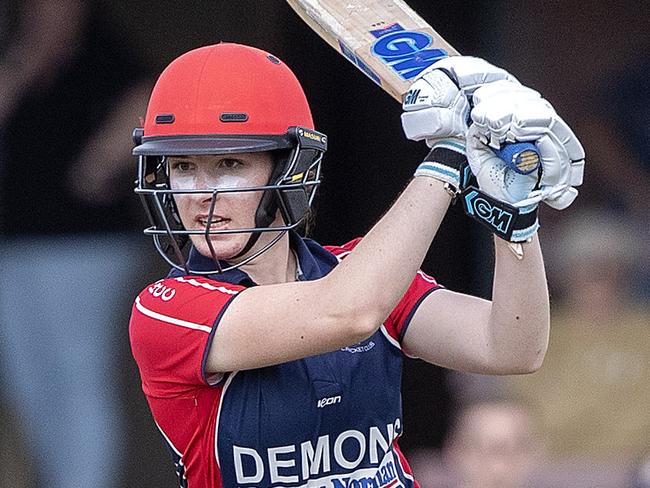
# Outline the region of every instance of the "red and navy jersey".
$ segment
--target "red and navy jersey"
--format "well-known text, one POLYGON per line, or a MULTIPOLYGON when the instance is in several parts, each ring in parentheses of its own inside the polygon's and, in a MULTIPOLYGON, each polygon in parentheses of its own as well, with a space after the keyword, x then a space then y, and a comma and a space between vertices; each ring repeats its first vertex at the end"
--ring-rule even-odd
MULTIPOLYGON (((433 278, 419 272, 398 305, 376 333, 362 342, 328 353, 263 368, 212 375, 205 373, 205 359, 221 317, 241 290, 254 284, 243 271, 236 269, 212 277, 183 276, 176 272, 144 289, 135 300, 130 325, 131 348, 140 371, 143 389, 157 425, 171 450, 182 487, 197 488, 235 487, 312 487, 316 488, 417 487, 410 468, 397 445, 403 430, 400 386, 403 355, 401 341, 412 315, 423 298, 439 287, 433 278)), ((357 244, 357 240, 340 247, 323 247, 310 240, 291 234, 291 244, 298 257, 300 280, 313 280, 324 276, 357 244)), ((210 260, 193 253, 191 266, 213 266, 210 260)))

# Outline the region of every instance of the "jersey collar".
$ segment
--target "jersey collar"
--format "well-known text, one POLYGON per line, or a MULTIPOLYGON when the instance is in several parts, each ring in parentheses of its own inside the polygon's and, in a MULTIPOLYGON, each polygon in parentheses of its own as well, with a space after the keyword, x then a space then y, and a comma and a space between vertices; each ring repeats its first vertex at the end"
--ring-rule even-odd
MULTIPOLYGON (((338 261, 336 257, 313 240, 302 237, 293 231, 289 231, 290 246, 297 258, 298 271, 298 280, 303 281, 309 281, 318 279, 328 274, 338 261)), ((239 267, 225 272, 212 274, 208 278, 218 281, 249 287, 257 284, 239 267)), ((214 269, 215 265, 213 260, 202 255, 194 247, 190 248, 188 263, 189 268, 199 271, 214 269)), ((177 277, 185 275, 181 270, 172 269, 168 276, 177 277)), ((228 263, 222 263, 225 268, 228 263)))

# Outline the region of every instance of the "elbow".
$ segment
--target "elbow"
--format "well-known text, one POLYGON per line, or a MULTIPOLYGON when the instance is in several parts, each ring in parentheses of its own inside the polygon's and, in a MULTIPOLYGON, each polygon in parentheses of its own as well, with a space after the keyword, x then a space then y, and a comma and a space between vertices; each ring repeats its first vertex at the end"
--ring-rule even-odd
POLYGON ((537 371, 542 367, 543 363, 546 353, 547 348, 546 346, 541 349, 536 351, 535 354, 531 354, 526 363, 523 365, 521 374, 528 374, 533 373, 537 371))
POLYGON ((505 375, 521 375, 534 373, 540 369, 543 363, 547 348, 547 342, 536 347, 529 347, 519 348, 510 346, 493 349, 489 355, 485 358, 482 369, 484 374, 505 375))
POLYGON ((348 307, 343 304, 336 308, 336 310, 330 317, 330 330, 336 330, 340 332, 336 335, 348 345, 363 341, 374 334, 379 328, 387 316, 383 314, 381 310, 376 310, 372 307, 357 304, 348 307))
POLYGON ((543 357, 540 359, 535 358, 527 361, 521 361, 518 363, 511 366, 509 374, 519 375, 530 374, 534 373, 540 369, 542 365, 543 361, 543 357))
POLYGON ((529 361, 527 371, 526 369, 525 374, 533 373, 537 371, 542 367, 546 353, 546 346, 544 349, 537 352, 535 356, 529 361))
POLYGON ((360 342, 366 339, 375 333, 379 328, 385 318, 380 312, 372 311, 368 309, 351 311, 342 321, 351 336, 352 343, 360 342))
POLYGON ((521 375, 534 373, 539 370, 542 366, 546 352, 546 347, 533 351, 524 352, 514 357, 510 357, 508 360, 504 359, 501 364, 499 374, 514 375, 521 375))
POLYGON ((319 298, 314 305, 322 311, 320 315, 328 325, 328 330, 337 331, 337 337, 344 341, 348 345, 365 340, 376 332, 393 309, 389 309, 390 301, 367 290, 355 293, 351 291, 349 287, 342 286, 339 282, 332 282, 331 274, 319 280, 319 287, 315 295, 319 298))
POLYGON ((526 348, 525 353, 522 354, 521 374, 526 374, 533 373, 539 370, 542 366, 548 349, 549 343, 550 321, 547 317, 545 321, 540 325, 539 329, 540 333, 536 338, 531 340, 531 344, 536 344, 536 346, 531 346, 526 348))

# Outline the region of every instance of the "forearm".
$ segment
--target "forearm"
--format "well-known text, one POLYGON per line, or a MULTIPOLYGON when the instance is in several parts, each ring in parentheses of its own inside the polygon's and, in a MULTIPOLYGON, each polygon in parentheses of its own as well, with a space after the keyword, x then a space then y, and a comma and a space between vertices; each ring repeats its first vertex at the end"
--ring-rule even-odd
POLYGON ((540 367, 548 345, 550 319, 548 290, 543 260, 538 238, 534 236, 531 243, 524 244, 524 259, 518 259, 505 241, 495 237, 495 265, 492 303, 488 329, 488 338, 495 361, 504 367, 507 373, 522 373, 534 371, 540 367))
POLYGON ((450 202, 450 197, 440 181, 425 177, 415 177, 399 198, 348 257, 327 277, 327 291, 336 295, 337 311, 343 314, 361 314, 372 323, 379 325, 397 304, 407 289, 424 258, 446 212, 450 202))

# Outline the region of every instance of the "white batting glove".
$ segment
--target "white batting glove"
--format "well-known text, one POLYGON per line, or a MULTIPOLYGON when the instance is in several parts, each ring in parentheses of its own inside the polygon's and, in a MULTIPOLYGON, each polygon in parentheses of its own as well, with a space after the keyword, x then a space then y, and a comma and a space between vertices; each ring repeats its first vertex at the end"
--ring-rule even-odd
POLYGON ((514 83, 518 83, 514 76, 482 59, 468 56, 455 56, 440 60, 424 71, 414 81, 406 95, 403 104, 402 124, 405 135, 409 139, 417 141, 425 140, 431 148, 439 139, 464 140, 468 126, 470 107, 469 99, 479 87, 500 80, 508 80, 514 83))
POLYGON ((476 176, 480 188, 489 195, 518 207, 528 206, 543 201, 555 209, 564 209, 574 201, 578 193, 575 187, 582 183, 585 153, 578 139, 565 122, 559 117, 550 103, 541 97, 539 93, 518 83, 502 80, 478 88, 473 95, 474 108, 471 113, 473 123, 468 133, 467 154, 471 169, 476 176), (525 176, 508 168, 486 145, 499 148, 503 143, 529 141, 535 143, 541 158, 541 171, 525 176))

